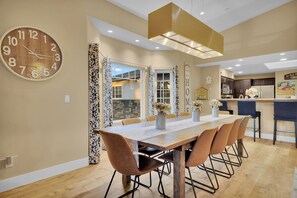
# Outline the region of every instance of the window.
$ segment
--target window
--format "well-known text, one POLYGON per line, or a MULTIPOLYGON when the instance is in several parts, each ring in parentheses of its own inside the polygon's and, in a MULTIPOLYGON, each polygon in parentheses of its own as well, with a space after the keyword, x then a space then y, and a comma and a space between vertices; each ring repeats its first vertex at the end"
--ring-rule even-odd
POLYGON ((118 99, 122 98, 122 86, 113 86, 113 98, 118 99))
POLYGON ((157 79, 157 94, 156 92, 157 98, 157 102, 165 103, 170 104, 171 104, 171 95, 172 95, 170 91, 171 78, 170 77, 170 72, 158 72, 158 70, 156 75, 157 79))
POLYGON ((141 117, 141 94, 142 96, 141 87, 142 81, 141 76, 142 70, 139 68, 117 63, 112 63, 112 76, 113 98, 113 116, 114 120, 120 120, 128 118, 136 118, 141 117))

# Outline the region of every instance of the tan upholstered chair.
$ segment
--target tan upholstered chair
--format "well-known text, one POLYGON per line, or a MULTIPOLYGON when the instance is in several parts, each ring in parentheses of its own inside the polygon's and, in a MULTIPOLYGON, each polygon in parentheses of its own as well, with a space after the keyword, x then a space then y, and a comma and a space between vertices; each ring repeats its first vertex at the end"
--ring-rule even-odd
POLYGON ((156 120, 156 116, 149 116, 145 119, 148 121, 155 121, 156 120))
POLYGON ((188 112, 182 112, 178 115, 181 116, 189 116, 192 115, 188 112))
MULTIPOLYGON (((219 129, 215 137, 211 147, 210 152, 209 158, 210 160, 211 168, 207 167, 198 167, 203 170, 208 169, 206 170, 211 170, 215 177, 216 187, 212 188, 212 186, 208 186, 209 188, 213 190, 213 193, 217 190, 219 189, 219 184, 217 179, 217 175, 218 175, 229 178, 231 177, 231 173, 227 164, 222 154, 222 153, 227 145, 228 141, 229 135, 233 126, 234 122, 231 123, 223 124, 219 129), (224 163, 226 168, 228 172, 228 175, 224 172, 217 170, 214 169, 213 162, 211 155, 215 155, 216 154, 220 154, 221 157, 225 163, 224 163)), ((207 186, 205 183, 204 185, 207 186)))
MULTIPOLYGON (((227 163, 230 165, 231 169, 231 173, 230 178, 234 173, 233 165, 238 166, 240 166, 241 162, 241 160, 238 156, 236 151, 234 147, 235 144, 237 139, 238 133, 241 123, 243 119, 244 118, 240 118, 235 120, 232 128, 230 132, 229 137, 226 145, 230 147, 227 149, 225 146, 224 152, 227 156, 227 159, 225 160, 221 159, 223 158, 212 157, 213 160, 216 161, 223 163, 227 163), (238 162, 234 162, 230 160, 230 156, 228 155, 232 155, 237 157, 238 162), (228 150, 231 147, 232 147, 234 153, 230 153, 228 150)), ((223 173, 228 175, 230 174, 228 173, 223 173)))
POLYGON ((243 137, 244 139, 246 129, 247 127, 248 122, 250 118, 251 117, 245 117, 241 123, 239 129, 237 137, 238 144, 238 148, 240 146, 242 146, 244 150, 246 155, 244 156, 239 156, 242 158, 246 158, 248 157, 248 153, 242 141, 243 137))
MULTIPOLYGON (((139 165, 137 167, 137 162, 134 155, 132 150, 127 141, 124 137, 118 134, 111 133, 100 130, 100 134, 105 144, 108 157, 112 166, 115 170, 112 177, 104 197, 107 197, 108 193, 116 172, 118 172, 124 175, 136 175, 134 182, 133 189, 120 197, 123 197, 133 192, 132 196, 133 198, 135 190, 139 187, 140 182, 139 181, 139 176, 150 172, 164 165, 163 163, 157 160, 147 157, 143 155, 138 155, 139 161, 138 160, 139 165), (136 186, 137 183, 137 188, 136 186)), ((165 196, 163 186, 161 179, 161 175, 157 169, 159 177, 163 195, 165 196)))
MULTIPOLYGON (((186 183, 192 185, 193 191, 196 198, 195 186, 208 192, 212 192, 208 190, 209 189, 199 187, 193 183, 200 184, 202 184, 201 183, 193 179, 191 174, 190 167, 196 167, 200 165, 204 167, 204 162, 207 160, 214 137, 218 129, 217 128, 213 128, 213 129, 206 130, 203 132, 201 134, 197 139, 193 146, 191 152, 190 150, 186 150, 186 155, 185 160, 186 160, 185 164, 188 171, 190 177, 185 177, 192 183, 190 183, 186 181, 186 183)), ((173 152, 169 152, 159 157, 162 159, 168 162, 173 162, 173 152)), ((210 179, 209 173, 207 169, 205 169, 206 172, 209 179, 210 179)), ((213 184, 211 188, 214 188, 213 184)), ((210 180, 210 181, 212 185, 212 181, 210 180)))
POLYGON ((141 123, 141 120, 138 118, 130 118, 122 120, 122 124, 125 125, 133 124, 140 123, 141 123))
POLYGON ((174 114, 166 114, 165 117, 167 119, 175 118, 177 116, 174 114))
POLYGON ((228 111, 219 111, 219 114, 224 114, 229 115, 231 113, 228 111))

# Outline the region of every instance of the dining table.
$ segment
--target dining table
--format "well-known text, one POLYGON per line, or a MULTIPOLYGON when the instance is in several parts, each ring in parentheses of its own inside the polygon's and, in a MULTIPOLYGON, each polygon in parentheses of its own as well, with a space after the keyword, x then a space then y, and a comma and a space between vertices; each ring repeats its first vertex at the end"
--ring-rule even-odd
MULTIPOLYGON (((245 117, 246 116, 234 115, 219 115, 218 117, 214 117, 211 115, 205 115, 200 117, 200 122, 194 122, 191 117, 179 117, 168 119, 166 121, 166 128, 162 130, 156 129, 156 122, 154 121, 137 123, 137 124, 114 126, 101 129, 108 132, 120 134, 128 140, 129 140, 132 145, 136 153, 137 151, 138 145, 154 148, 163 151, 173 150, 173 198, 185 198, 185 150, 189 147, 191 142, 195 141, 200 135, 204 131, 212 128, 219 127, 224 124, 233 122, 237 119, 245 117)), ((126 176, 123 176, 123 185, 128 181, 126 176)), ((94 132, 99 132, 99 129, 95 129, 94 132)))

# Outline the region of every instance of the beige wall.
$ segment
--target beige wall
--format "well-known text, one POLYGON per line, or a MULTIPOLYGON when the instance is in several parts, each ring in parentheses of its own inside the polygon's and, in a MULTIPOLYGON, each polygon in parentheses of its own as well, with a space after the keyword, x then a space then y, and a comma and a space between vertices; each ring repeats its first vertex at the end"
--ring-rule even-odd
POLYGON ((47 1, 29 0, 25 1, 17 0, 1 0, 0 5, 0 16, 1 20, 0 35, 12 28, 18 26, 30 26, 38 28, 46 32, 54 38, 60 46, 64 54, 63 64, 60 72, 54 78, 40 82, 27 81, 16 76, 6 69, 1 61, 0 64, 0 158, 10 155, 18 155, 15 159, 14 167, 5 169, 3 162, 0 162, 0 179, 6 178, 67 162, 83 158, 88 156, 88 93, 87 46, 87 25, 84 1, 77 0, 57 1, 59 0, 47 1), (64 103, 64 95, 70 95, 71 103, 64 103))
POLYGON ((251 79, 256 79, 271 78, 275 78, 275 73, 270 73, 268 74, 252 75, 245 75, 239 76, 235 76, 235 80, 251 79))
MULTIPOLYGON (((291 73, 297 72, 297 70, 287 70, 289 71, 284 71, 276 72, 275 75, 275 82, 276 94, 275 92, 276 98, 291 98, 291 95, 279 95, 277 91, 278 83, 283 82, 285 82, 294 81, 296 86, 297 82, 297 80, 284 80, 284 75, 291 73)), ((297 90, 295 90, 295 95, 297 98, 297 90)))
POLYGON ((224 37, 224 56, 212 59, 198 60, 199 64, 210 62, 214 62, 224 60, 243 58, 253 56, 257 56, 261 55, 281 52, 286 51, 297 50, 297 0, 293 0, 293 1, 282 6, 278 8, 272 10, 264 14, 258 16, 222 32, 221 32, 224 37))
POLYGON ((209 101, 212 99, 219 99, 220 97, 220 86, 221 82, 220 75, 220 66, 210 66, 212 67, 207 67, 201 68, 201 86, 207 88, 208 90, 208 100, 203 100, 203 106, 202 113, 204 114, 208 114, 211 112, 211 108, 209 104, 209 101), (206 77, 209 76, 213 79, 212 80, 211 84, 206 84, 206 77))

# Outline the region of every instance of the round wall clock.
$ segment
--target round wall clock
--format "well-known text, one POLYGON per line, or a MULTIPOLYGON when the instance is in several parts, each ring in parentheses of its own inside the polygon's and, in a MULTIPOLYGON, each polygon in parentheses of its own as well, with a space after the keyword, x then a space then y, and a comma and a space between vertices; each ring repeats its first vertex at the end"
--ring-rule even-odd
POLYGON ((20 77, 25 79, 37 81, 44 80, 48 79, 54 76, 60 70, 62 63, 62 54, 61 50, 59 46, 53 38, 46 33, 38 29, 29 27, 19 27, 13 29, 9 31, 3 35, 0 41, 1 53, 1 58, 5 66, 13 73, 20 77))

